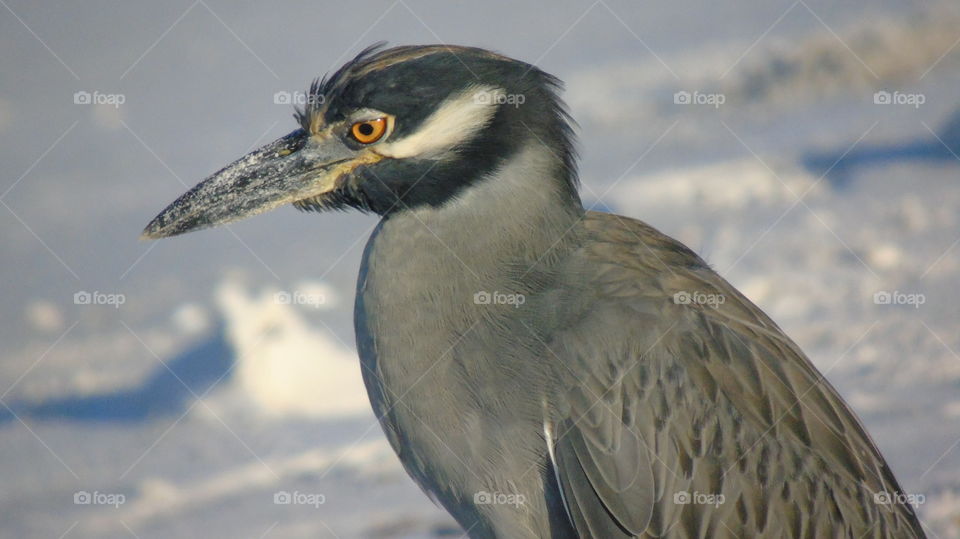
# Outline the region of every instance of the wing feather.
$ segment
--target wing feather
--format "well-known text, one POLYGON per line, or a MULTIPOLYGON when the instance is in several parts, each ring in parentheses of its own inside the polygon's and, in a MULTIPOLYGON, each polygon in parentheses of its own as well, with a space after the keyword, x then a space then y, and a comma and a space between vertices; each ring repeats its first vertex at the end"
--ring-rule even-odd
POLYGON ((594 294, 588 313, 578 313, 577 322, 556 333, 549 344, 564 367, 556 372, 564 381, 558 391, 566 416, 558 417, 554 464, 573 524, 582 537, 779 537, 832 536, 924 537, 913 509, 908 504, 875 504, 874 494, 903 492, 859 420, 801 351, 768 317, 688 249, 641 222, 606 214, 589 213, 584 226, 588 237, 576 267, 580 295, 594 294), (711 294, 724 299, 717 305, 674 302, 676 292, 711 294))

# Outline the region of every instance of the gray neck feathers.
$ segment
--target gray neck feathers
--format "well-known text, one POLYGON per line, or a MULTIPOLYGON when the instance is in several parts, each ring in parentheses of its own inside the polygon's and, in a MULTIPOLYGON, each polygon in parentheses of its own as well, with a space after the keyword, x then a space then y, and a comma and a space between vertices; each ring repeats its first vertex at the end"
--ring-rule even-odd
POLYGON ((543 264, 559 257, 576 238, 571 229, 584 212, 578 199, 572 198, 559 176, 564 172, 557 157, 541 144, 530 143, 490 176, 476 182, 455 199, 438 208, 424 207, 392 216, 383 225, 384 229, 392 228, 404 230, 406 234, 438 242, 459 259, 461 270, 469 275, 483 279, 492 278, 512 265, 521 265, 524 272, 537 262, 543 264))
MULTIPOLYGON (((492 176, 473 183, 460 197, 438 208, 423 207, 386 216, 374 232, 365 251, 358 284, 356 323, 362 356, 369 336, 378 335, 376 348, 386 355, 440 357, 468 328, 478 335, 516 325, 515 317, 535 318, 547 326, 546 318, 554 316, 550 302, 544 304, 545 292, 555 285, 566 256, 581 243, 579 221, 584 209, 563 184, 559 162, 547 148, 535 143, 518 152, 492 176), (526 299, 522 308, 477 308, 476 293, 522 295, 526 299)), ((401 362, 415 373, 415 358, 401 362)))
MULTIPOLYGON (((581 243, 581 227, 576 226, 584 211, 578 200, 570 198, 558 160, 543 146, 535 143, 518 152, 493 175, 473 183, 460 197, 438 208, 424 207, 395 213, 383 219, 366 246, 359 279, 355 317, 358 347, 367 374, 377 372, 382 381, 368 383, 375 403, 386 397, 377 392, 380 383, 396 388, 412 387, 427 371, 438 376, 446 370, 428 368, 449 353, 455 357, 443 369, 465 369, 460 379, 466 384, 471 369, 486 369, 486 376, 496 378, 496 366, 486 362, 492 357, 504 357, 537 345, 539 338, 528 332, 508 332, 523 324, 544 329, 552 325, 557 314, 555 292, 569 254, 581 243), (477 294, 524 296, 524 303, 518 308, 494 298, 484 306, 477 294), (502 350, 490 350, 497 343, 507 347, 502 350)), ((431 388, 429 381, 416 387, 431 388)))

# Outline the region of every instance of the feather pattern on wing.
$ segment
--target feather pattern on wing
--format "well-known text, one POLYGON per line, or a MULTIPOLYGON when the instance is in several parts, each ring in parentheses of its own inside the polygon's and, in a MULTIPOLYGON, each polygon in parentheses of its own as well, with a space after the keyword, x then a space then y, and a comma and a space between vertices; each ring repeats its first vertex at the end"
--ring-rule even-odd
POLYGON ((567 379, 557 398, 564 400, 566 416, 556 421, 555 464, 572 523, 582 537, 923 537, 912 506, 900 503, 877 503, 879 494, 895 501, 901 489, 859 420, 801 351, 767 316, 687 248, 641 222, 613 215, 589 212, 583 222, 585 240, 570 266, 580 282, 577 294, 590 294, 589 308, 568 327, 557 331, 548 345, 561 365, 556 371, 567 379))

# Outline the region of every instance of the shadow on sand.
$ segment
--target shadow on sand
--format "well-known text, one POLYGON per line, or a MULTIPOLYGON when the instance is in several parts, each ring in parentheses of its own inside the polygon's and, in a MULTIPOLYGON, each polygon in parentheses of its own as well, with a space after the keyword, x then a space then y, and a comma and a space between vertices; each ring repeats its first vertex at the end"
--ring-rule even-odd
MULTIPOLYGON (((224 382, 228 377, 235 360, 233 351, 227 342, 222 327, 218 327, 213 335, 207 337, 204 341, 169 360, 164 360, 166 367, 158 363, 156 369, 138 386, 100 394, 58 398, 39 403, 13 402, 8 405, 21 419, 103 422, 131 422, 183 413, 187 406, 195 400, 195 396, 202 396, 216 384, 224 382)), ((15 420, 14 415, 6 408, 0 416, 0 423, 15 420)))
POLYGON ((818 177, 826 174, 826 179, 835 189, 842 189, 847 186, 856 171, 862 168, 884 165, 897 162, 919 160, 957 160, 960 165, 960 110, 957 110, 936 133, 919 139, 896 144, 882 145, 868 145, 858 146, 845 155, 844 151, 810 152, 801 157, 801 163, 809 171, 818 177))

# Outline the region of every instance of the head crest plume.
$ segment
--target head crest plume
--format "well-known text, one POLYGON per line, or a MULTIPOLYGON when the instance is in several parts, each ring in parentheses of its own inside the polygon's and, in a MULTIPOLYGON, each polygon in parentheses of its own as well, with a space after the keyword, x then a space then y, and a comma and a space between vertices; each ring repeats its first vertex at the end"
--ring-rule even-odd
POLYGON ((313 80, 308 91, 306 102, 303 106, 297 106, 294 113, 294 117, 304 130, 310 131, 313 124, 323 114, 327 101, 337 88, 347 77, 352 70, 363 65, 386 46, 387 42, 380 41, 365 48, 351 60, 331 75, 326 75, 322 78, 318 78, 313 80))

